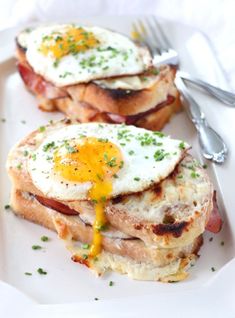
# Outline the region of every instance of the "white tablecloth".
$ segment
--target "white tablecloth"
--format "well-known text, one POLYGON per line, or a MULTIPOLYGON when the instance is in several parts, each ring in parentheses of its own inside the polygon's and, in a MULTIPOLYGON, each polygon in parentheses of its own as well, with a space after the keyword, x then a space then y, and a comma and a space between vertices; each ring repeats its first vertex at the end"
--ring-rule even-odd
MULTIPOLYGON (((226 73, 229 82, 232 89, 235 90, 235 0, 154 0, 75 0, 11 0, 12 4, 12 9, 7 20, 9 25, 15 25, 23 22, 55 20, 67 17, 75 19, 79 16, 90 15, 88 16, 109 14, 111 15, 134 14, 155 14, 173 20, 182 22, 196 27, 206 33, 210 38, 216 53, 221 64, 226 73)), ((0 0, 0 9, 4 10, 6 4, 6 0, 0 0)))

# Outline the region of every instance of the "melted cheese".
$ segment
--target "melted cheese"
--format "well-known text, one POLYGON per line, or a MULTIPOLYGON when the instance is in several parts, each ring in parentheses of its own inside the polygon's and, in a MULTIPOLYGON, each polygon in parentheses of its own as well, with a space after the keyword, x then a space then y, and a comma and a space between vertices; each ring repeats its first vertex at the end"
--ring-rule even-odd
POLYGON ((105 88, 114 89, 138 90, 150 88, 159 80, 159 76, 155 75, 140 75, 136 76, 125 76, 117 78, 106 79, 102 80, 97 80, 93 82, 100 86, 105 88))

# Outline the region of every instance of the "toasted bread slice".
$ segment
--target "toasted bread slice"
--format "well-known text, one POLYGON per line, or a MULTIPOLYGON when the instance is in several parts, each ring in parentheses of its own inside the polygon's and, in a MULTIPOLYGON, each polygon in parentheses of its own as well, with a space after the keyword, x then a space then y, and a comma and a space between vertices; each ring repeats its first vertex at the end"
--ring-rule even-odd
MULTIPOLYGON (((85 243, 91 244, 92 242, 93 231, 91 225, 83 222, 79 215, 76 216, 66 215, 44 206, 32 195, 13 188, 11 196, 11 207, 16 214, 28 220, 36 223, 55 231, 58 230, 61 237, 63 240, 65 238, 63 230, 58 228, 62 224, 67 227, 71 234, 73 239, 85 243)), ((197 252, 199 248, 201 240, 200 236, 185 246, 172 249, 153 248, 152 246, 145 245, 143 241, 135 237, 127 236, 112 227, 102 232, 103 236, 103 248, 108 252, 123 256, 126 256, 136 261, 141 262, 151 263, 156 266, 164 266, 177 259, 197 252)))
MULTIPOLYGON (((108 268, 127 274, 135 279, 148 280, 159 280, 163 279, 167 282, 167 276, 181 273, 181 275, 175 276, 175 280, 181 280, 187 276, 183 264, 188 263, 195 259, 202 243, 202 237, 200 236, 187 246, 171 249, 160 249, 145 245, 142 241, 133 237, 127 238, 119 238, 116 232, 107 231, 103 233, 103 252, 98 258, 99 260, 94 263, 88 263, 98 274, 104 273, 108 268)), ((72 239, 77 240, 82 243, 92 243, 92 227, 86 224, 77 216, 72 216, 64 215, 40 204, 35 197, 19 190, 13 189, 11 196, 11 207, 16 214, 26 219, 58 232, 60 238, 64 240, 67 246, 71 251, 73 255, 73 260, 87 265, 83 257, 87 251, 81 248, 81 244, 76 247, 72 239)))
MULTIPOLYGON (((172 248, 189 244, 204 231, 212 209, 213 188, 204 170, 193 160, 191 156, 186 156, 171 175, 157 185, 152 185, 150 189, 137 193, 114 198, 108 201, 106 208, 106 215, 109 222, 112 226, 130 236, 139 238, 147 244, 163 248, 172 248)), ((37 131, 31 134, 17 145, 13 149, 9 155, 7 164, 10 177, 15 188, 25 192, 44 197, 43 193, 37 189, 33 183, 27 169, 27 157, 23 156, 24 152, 30 153, 35 150, 45 137, 41 132, 37 131), (21 169, 18 168, 20 164, 21 169)), ((94 204, 90 201, 85 200, 83 201, 66 201, 60 202, 77 212, 83 218, 94 217, 94 204)), ((49 134, 66 124, 63 121, 47 126, 46 133, 49 134)))

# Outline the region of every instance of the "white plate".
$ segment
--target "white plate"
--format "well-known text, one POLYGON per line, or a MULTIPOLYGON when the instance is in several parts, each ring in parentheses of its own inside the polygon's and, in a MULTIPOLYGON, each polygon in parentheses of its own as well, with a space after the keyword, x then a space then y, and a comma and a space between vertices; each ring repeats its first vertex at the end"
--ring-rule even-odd
MULTIPOLYGON (((6 122, 0 122, 0 145, 1 149, 0 168, 0 199, 2 212, 0 216, 0 279, 8 284, 0 283, 0 301, 6 313, 14 315, 18 305, 32 304, 22 316, 52 313, 59 317, 64 314, 83 313, 104 317, 112 315, 114 317, 123 315, 136 317, 150 314, 155 316, 164 314, 166 318, 176 314, 176 308, 184 314, 200 314, 208 312, 208 316, 221 316, 222 311, 226 317, 235 312, 235 305, 232 296, 235 296, 235 286, 232 280, 235 274, 235 228, 235 201, 234 188, 235 156, 233 152, 235 141, 235 109, 229 108, 200 92, 195 90, 191 90, 196 100, 200 103, 210 123, 226 141, 230 151, 228 159, 223 166, 217 166, 210 163, 208 170, 218 192, 219 203, 224 222, 223 230, 217 236, 205 232, 201 256, 196 265, 190 272, 189 280, 175 284, 165 284, 153 282, 143 282, 133 281, 124 276, 113 273, 97 279, 88 269, 70 261, 70 256, 54 233, 16 217, 8 210, 4 211, 4 206, 9 202, 10 184, 5 169, 5 161, 10 147, 29 132, 52 119, 60 118, 62 114, 52 113, 44 113, 38 110, 35 98, 26 91, 16 69, 13 57, 14 39, 17 29, 10 29, 1 33, 0 70, 0 118, 6 118, 6 122), (36 252, 30 247, 34 244, 40 244, 46 248, 36 252), (48 271, 47 276, 40 276, 36 271, 40 267, 48 271), (50 237, 50 242, 44 243, 39 241, 42 234, 50 237), (23 275, 25 271, 32 272, 32 276, 23 275), (114 286, 109 287, 109 280, 114 281, 114 286), (209 242, 209 237, 213 237, 213 241, 209 242), (96 296, 100 301, 93 301, 96 296), (223 240, 225 246, 220 246, 223 240), (211 267, 217 270, 212 272, 211 267)), ((164 20, 160 20, 170 37, 175 48, 179 51, 182 61, 182 68, 211 82, 226 88, 226 81, 207 40, 202 34, 191 28, 164 20)), ((166 132, 180 139, 184 139, 193 146, 193 154, 203 162, 198 145, 196 132, 184 113, 175 116, 165 129, 166 132)), ((84 19, 78 18, 80 22, 108 27, 129 35, 133 17, 93 17, 84 19)), ((18 318, 22 311, 17 309, 18 318)))

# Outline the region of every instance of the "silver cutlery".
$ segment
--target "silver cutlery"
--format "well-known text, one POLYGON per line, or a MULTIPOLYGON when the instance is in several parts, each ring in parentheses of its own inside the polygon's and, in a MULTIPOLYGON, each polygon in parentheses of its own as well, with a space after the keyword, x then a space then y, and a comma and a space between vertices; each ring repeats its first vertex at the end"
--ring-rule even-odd
MULTIPOLYGON (((207 159, 217 163, 223 163, 227 156, 228 150, 226 145, 222 139, 215 130, 211 128, 206 120, 205 116, 197 102, 194 99, 185 85, 180 75, 180 71, 177 70, 175 82, 178 89, 183 97, 183 104, 187 114, 197 130, 199 141, 203 156, 207 159)), ((169 41, 154 18, 150 20, 146 18, 145 20, 141 21, 134 25, 134 32, 136 32, 135 36, 139 36, 138 40, 148 46, 152 53, 154 58, 154 64, 157 63, 173 64, 179 67, 179 60, 178 53, 170 47, 169 41)))
POLYGON ((183 81, 177 73, 175 81, 178 89, 183 97, 183 104, 188 116, 194 125, 198 133, 199 142, 203 155, 206 159, 211 160, 217 163, 223 163, 226 158, 228 150, 226 145, 222 139, 214 129, 210 127, 206 120, 204 113, 201 110, 198 104, 195 100, 190 94, 183 81))
MULTIPOLYGON (((171 64, 179 67, 179 56, 176 50, 172 48, 168 39, 159 23, 158 24, 156 20, 153 16, 152 18, 145 18, 144 20, 140 20, 133 24, 133 34, 136 39, 139 40, 149 47, 151 52, 154 57, 154 64, 156 65, 165 63, 166 64, 171 64)), ((225 104, 231 106, 235 106, 235 94, 222 89, 208 83, 189 74, 185 72, 180 71, 179 75, 185 80, 194 84, 204 89, 211 95, 225 104)))
POLYGON ((235 94, 232 93, 219 88, 197 78, 187 73, 188 72, 179 71, 179 74, 182 79, 194 84, 204 89, 210 94, 215 97, 222 102, 227 105, 231 106, 235 106, 235 94))

